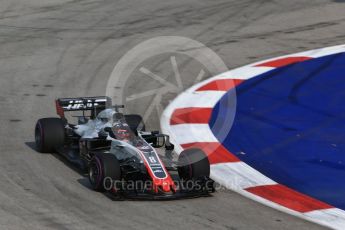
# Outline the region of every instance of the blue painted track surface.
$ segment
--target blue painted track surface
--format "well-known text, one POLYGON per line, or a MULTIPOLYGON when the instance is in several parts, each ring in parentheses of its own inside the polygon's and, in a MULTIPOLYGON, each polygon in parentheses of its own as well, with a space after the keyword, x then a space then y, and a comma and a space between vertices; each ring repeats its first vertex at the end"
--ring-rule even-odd
MULTIPOLYGON (((310 60, 276 69, 248 80, 237 86, 237 111, 233 126, 222 142, 227 149, 249 165, 279 183, 339 208, 345 209, 345 53, 341 53, 310 60)), ((216 119, 222 119, 234 109, 223 106, 230 97, 231 90, 220 100, 214 109, 210 122, 210 126, 213 132, 220 141, 222 135, 214 125, 216 119)))

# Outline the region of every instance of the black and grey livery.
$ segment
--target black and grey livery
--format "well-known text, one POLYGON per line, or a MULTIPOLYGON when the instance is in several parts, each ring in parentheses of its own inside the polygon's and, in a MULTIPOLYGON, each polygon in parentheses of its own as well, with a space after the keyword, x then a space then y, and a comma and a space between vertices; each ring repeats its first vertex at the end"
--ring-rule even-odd
POLYGON ((56 110, 60 118, 47 118, 39 119, 35 128, 35 139, 38 152, 58 152, 87 172, 91 184, 94 189, 100 191, 109 190, 104 182, 106 178, 125 184, 130 182, 145 181, 152 181, 152 188, 135 188, 130 191, 123 187, 110 189, 112 193, 123 195, 127 197, 135 197, 159 199, 206 195, 213 191, 213 181, 209 179, 210 167, 208 159, 201 149, 189 149, 181 153, 177 162, 173 161, 173 153, 174 146, 170 143, 169 136, 161 134, 157 131, 147 132, 142 119, 140 115, 125 115, 120 111, 125 106, 119 105, 112 105, 110 97, 84 97, 80 98, 62 98, 56 100, 56 110), (81 111, 76 124, 70 124, 66 117, 65 112, 81 111), (175 182, 180 181, 196 181, 200 188, 180 188, 175 182), (165 155, 159 155, 155 149, 165 147, 165 155))

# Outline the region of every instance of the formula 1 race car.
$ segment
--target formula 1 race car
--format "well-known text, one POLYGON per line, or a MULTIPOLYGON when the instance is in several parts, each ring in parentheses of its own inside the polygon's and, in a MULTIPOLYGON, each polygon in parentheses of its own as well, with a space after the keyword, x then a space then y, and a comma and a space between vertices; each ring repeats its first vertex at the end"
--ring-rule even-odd
POLYGON ((91 186, 94 190, 103 192, 107 191, 117 196, 131 198, 141 198, 164 199, 186 197, 205 196, 214 191, 214 182, 209 178, 210 170, 210 165, 206 155, 201 149, 187 149, 180 154, 177 161, 174 161, 173 153, 174 145, 170 143, 169 136, 155 131, 147 132, 141 116, 132 114, 126 115, 122 113, 123 105, 112 105, 109 97, 83 97, 81 98, 62 98, 56 100, 56 110, 60 118, 44 118, 38 120, 35 129, 35 140, 38 151, 43 153, 56 152, 61 154, 87 172, 91 186), (71 117, 78 121, 73 124, 67 119, 66 112, 82 113, 71 117), (158 153, 156 149, 165 147, 164 155, 158 153))

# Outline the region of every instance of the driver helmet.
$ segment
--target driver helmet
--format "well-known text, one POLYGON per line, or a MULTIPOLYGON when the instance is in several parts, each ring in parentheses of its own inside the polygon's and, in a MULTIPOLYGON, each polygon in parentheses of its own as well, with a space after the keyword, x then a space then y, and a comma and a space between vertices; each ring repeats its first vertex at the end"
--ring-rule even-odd
POLYGON ((115 135, 120 139, 128 139, 130 138, 130 134, 128 130, 124 129, 119 129, 115 135))
POLYGON ((113 131, 114 129, 114 134, 117 139, 124 140, 129 140, 131 136, 131 133, 129 129, 128 125, 120 124, 116 125, 115 124, 113 131))

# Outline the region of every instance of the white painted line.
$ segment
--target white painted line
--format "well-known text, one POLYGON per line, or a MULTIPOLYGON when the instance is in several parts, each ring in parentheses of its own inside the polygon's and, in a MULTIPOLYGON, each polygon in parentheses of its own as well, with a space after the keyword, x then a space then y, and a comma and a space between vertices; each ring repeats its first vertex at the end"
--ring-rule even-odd
POLYGON ((331 208, 333 209, 318 210, 310 212, 304 214, 305 216, 310 218, 314 220, 318 220, 321 224, 328 225, 328 227, 331 222, 331 227, 335 229, 344 230, 345 228, 345 211, 335 208, 331 208))
POLYGON ((239 68, 226 72, 218 76, 217 79, 237 79, 246 80, 259 75, 267 72, 276 68, 268 67, 260 67, 247 66, 239 68))
POLYGON ((179 125, 175 125, 171 126, 171 131, 170 131, 174 140, 181 145, 184 144, 198 142, 218 142, 218 141, 210 129, 208 124, 177 124, 179 125))
POLYGON ((213 108, 216 104, 226 92, 224 91, 199 91, 197 92, 185 92, 179 95, 174 101, 174 105, 178 105, 178 108, 199 107, 206 108, 213 108))
POLYGON ((266 185, 273 185, 277 183, 257 171, 243 162, 235 162, 231 163, 223 163, 211 165, 211 177, 224 186, 229 189, 237 191, 245 189, 251 187, 266 185))

